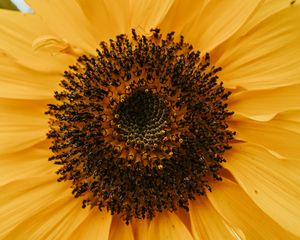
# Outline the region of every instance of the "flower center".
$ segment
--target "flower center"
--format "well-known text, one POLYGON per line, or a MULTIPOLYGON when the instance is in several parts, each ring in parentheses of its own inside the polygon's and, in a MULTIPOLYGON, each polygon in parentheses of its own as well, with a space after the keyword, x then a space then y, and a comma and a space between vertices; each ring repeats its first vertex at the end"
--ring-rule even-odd
POLYGON ((169 111, 164 101, 164 99, 157 94, 153 94, 151 90, 145 89, 147 90, 138 90, 128 97, 125 101, 118 105, 115 116, 120 140, 126 142, 126 145, 134 148, 138 151, 144 149, 152 150, 159 145, 166 133, 166 127, 167 127, 169 111))
POLYGON ((60 176, 59 181, 71 181, 74 197, 83 197, 83 207, 89 206, 108 209, 112 214, 120 214, 128 224, 132 218, 145 218, 152 219, 156 213, 165 210, 174 211, 179 208, 188 209, 188 201, 199 195, 204 195, 206 189, 211 190, 208 183, 213 179, 222 180, 218 173, 224 160, 223 153, 230 148, 229 143, 235 134, 227 129, 226 119, 231 115, 225 102, 230 94, 218 81, 217 73, 222 69, 210 65, 209 53, 201 56, 200 52, 195 52, 190 44, 185 43, 183 37, 175 40, 174 33, 169 33, 164 40, 158 29, 153 29, 151 37, 139 36, 133 29, 131 39, 125 35, 120 35, 109 43, 102 42, 96 51, 98 55, 90 56, 82 55, 76 64, 64 73, 64 78, 61 82, 63 90, 54 94, 58 104, 49 104, 50 129, 48 136, 52 141, 51 149, 54 155, 49 159, 62 166, 57 172, 60 176))

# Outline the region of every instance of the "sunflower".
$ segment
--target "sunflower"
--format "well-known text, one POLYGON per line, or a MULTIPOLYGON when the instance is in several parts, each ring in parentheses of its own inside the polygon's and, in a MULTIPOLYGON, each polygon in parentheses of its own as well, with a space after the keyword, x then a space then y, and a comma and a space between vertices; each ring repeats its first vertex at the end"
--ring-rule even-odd
POLYGON ((34 13, 28 14, 0 9, 0 84, 1 117, 0 182, 0 239, 253 239, 296 239, 300 237, 300 143, 300 4, 296 1, 274 0, 257 1, 213 0, 201 1, 153 0, 141 1, 27 0, 34 13))

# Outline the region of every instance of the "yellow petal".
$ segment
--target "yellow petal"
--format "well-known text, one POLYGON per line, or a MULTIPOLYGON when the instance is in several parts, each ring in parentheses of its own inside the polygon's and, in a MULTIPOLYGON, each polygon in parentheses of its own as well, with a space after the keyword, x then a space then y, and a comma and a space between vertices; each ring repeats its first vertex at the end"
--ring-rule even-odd
POLYGON ((159 25, 159 26, 163 32, 167 33, 173 31, 174 31, 178 34, 184 35, 183 31, 186 25, 192 21, 192 19, 195 19, 196 17, 201 15, 204 8, 207 4, 209 1, 205 0, 203 1, 199 1, 187 0, 185 1, 175 0, 164 18, 159 25), (178 13, 182 13, 183 14, 178 14, 178 13))
POLYGON ((79 199, 74 199, 70 193, 70 196, 66 197, 54 202, 51 202, 48 206, 44 206, 39 212, 27 218, 15 227, 4 239, 21 239, 19 240, 26 239, 68 239, 70 235, 73 231, 87 216, 89 212, 87 209, 83 210, 80 203, 79 199))
POLYGON ((300 109, 300 84, 296 84, 298 85, 293 85, 271 89, 262 90, 244 91, 240 93, 233 95, 229 100, 229 105, 231 110, 235 112, 251 118, 261 115, 275 115, 280 112, 286 111, 292 109, 300 109))
POLYGON ((83 0, 77 0, 86 16, 97 31, 99 40, 104 40, 115 37, 117 35, 123 33, 130 33, 132 28, 135 28, 143 34, 148 33, 151 28, 157 27, 158 23, 162 20, 172 4, 174 0, 158 1, 154 0, 138 1, 132 1, 124 0, 118 1, 100 0, 102 1, 94 0, 87 1, 83 0))
POLYGON ((33 176, 37 177, 50 175, 54 173, 57 169, 56 165, 48 161, 49 156, 51 151, 47 148, 42 148, 35 146, 30 148, 17 152, 6 154, 0 156, 0 186, 16 180, 24 179, 29 178, 33 176))
MULTIPOLYGON (((32 69, 47 72, 63 72, 64 69, 74 61, 74 57, 67 54, 58 54, 54 55, 46 51, 34 51, 32 47, 32 42, 41 35, 49 34, 53 34, 51 30, 47 27, 39 16, 32 14, 23 14, 19 12, 4 10, 0 10, 0 22, 6 24, 1 24, 0 29, 0 58, 10 56, 15 62, 32 69)), ((27 79, 23 80, 27 82, 27 79)), ((43 79, 39 80, 43 82, 43 79)))
POLYGON ((142 240, 146 238, 145 235, 148 233, 149 225, 150 222, 148 220, 144 219, 133 219, 132 224, 132 229, 134 237, 135 240, 142 240))
POLYGON ((58 88, 58 84, 62 77, 60 73, 49 73, 39 72, 23 66, 17 63, 12 59, 8 57, 0 56, 0 97, 6 98, 29 99, 45 99, 53 97, 54 90, 58 88))
POLYGON ((66 40, 72 44, 83 49, 88 52, 93 53, 99 42, 99 39, 96 38, 94 31, 91 26, 78 4, 75 0, 49 0, 45 1, 33 0, 27 0, 29 5, 37 15, 41 16, 44 21, 49 28, 60 37, 66 40))
POLYGON ((36 51, 43 51, 47 52, 53 56, 57 55, 66 54, 67 54, 74 57, 74 61, 80 56, 86 53, 81 49, 71 44, 67 41, 64 39, 51 35, 41 35, 32 42, 32 48, 36 51))
POLYGON ((178 208, 175 212, 175 213, 180 220, 185 226, 190 233, 192 233, 192 229, 190 216, 189 212, 185 210, 182 208, 178 208))
MULTIPOLYGON (((131 27, 138 29, 137 30, 140 28, 148 32, 152 28, 154 28, 158 26, 161 21, 165 18, 168 12, 174 1, 174 0, 148 0, 144 1, 132 1, 131 27)), ((173 31, 175 30, 169 29, 169 31, 173 31)))
POLYGON ((133 232, 131 227, 130 225, 126 225, 124 221, 122 220, 121 220, 119 216, 114 216, 112 220, 112 221, 110 229, 109 240, 133 240, 134 238, 133 232))
POLYGON ((299 222, 300 216, 300 162, 291 160, 277 158, 264 149, 258 146, 250 144, 237 144, 232 151, 230 151, 226 159, 228 160, 225 167, 230 170, 236 179, 247 193, 255 202, 259 207, 283 227, 291 232, 300 236, 299 222))
POLYGON ((87 18, 97 31, 97 37, 101 40, 106 40, 115 36, 122 33, 130 33, 131 25, 130 21, 132 13, 131 10, 130 1, 128 0, 111 1, 107 0, 92 0, 88 1, 82 0, 77 0, 77 1, 81 7, 87 18))
POLYGON ((127 27, 129 26, 128 5, 126 7, 126 4, 122 5, 122 3, 127 1, 116 1, 110 2, 115 5, 114 8, 110 8, 108 1, 88 0, 90 1, 82 0, 77 0, 77 1, 86 17, 94 28, 98 30, 96 33, 99 40, 100 41, 106 40, 114 37, 122 32, 124 32, 122 28, 122 24, 126 23, 127 27), (116 13, 121 14, 119 18, 115 16, 113 12, 118 12, 116 13))
POLYGON ((40 101, 26 100, 4 99, 0 99, 0 116, 1 120, 0 125, 0 143, 1 147, 0 150, 0 154, 18 151, 34 145, 39 142, 45 140, 48 127, 47 124, 47 117, 44 113, 46 109, 46 103, 40 101))
POLYGON ((233 115, 232 119, 230 120, 229 124, 232 129, 237 132, 236 139, 242 140, 246 142, 257 144, 262 146, 285 157, 299 159, 300 157, 299 145, 300 139, 300 134, 296 132, 286 129, 283 124, 278 125, 272 120, 264 122, 257 121, 245 118, 237 115, 233 115))
POLYGON ((149 230, 147 234, 145 232, 145 236, 147 236, 149 240, 152 239, 163 240, 167 239, 178 240, 186 239, 185 240, 193 239, 192 235, 191 234, 183 223, 177 216, 175 213, 163 212, 155 217, 150 223, 149 230))
MULTIPOLYGON (((197 49, 204 52, 210 51, 228 38, 233 34, 241 27, 258 5, 260 0, 244 1, 242 5, 239 0, 223 0, 221 1, 215 0, 213 1, 197 1, 200 3, 195 3, 195 1, 184 1, 184 3, 176 3, 170 10, 170 12, 162 23, 161 27, 172 27, 172 21, 176 27, 178 21, 182 29, 175 29, 185 36, 187 41, 188 41, 197 49)), ((174 29, 167 29, 170 31, 174 31, 174 29)))
POLYGON ((261 210, 247 195, 238 185, 228 180, 225 179, 221 182, 220 182, 213 186, 214 188, 212 193, 208 193, 208 198, 214 207, 227 222, 231 224, 234 228, 240 230, 235 232, 237 239, 247 239, 251 240, 262 239, 268 240, 273 239, 297 239, 292 235, 283 229, 274 221, 261 210))
POLYGON ((208 201, 206 197, 200 197, 195 200, 190 202, 190 213, 193 232, 194 238, 197 240, 205 239, 210 240, 221 240, 225 239, 232 240, 236 239, 234 234, 234 230, 230 228, 223 218, 212 206, 210 202, 208 201))
POLYGON ((276 115, 272 121, 274 125, 279 126, 281 126, 286 129, 297 133, 300 133, 300 110, 288 110, 290 111, 282 112, 276 115))
POLYGON ((71 194, 66 184, 61 183, 57 183, 55 174, 45 177, 36 177, 28 179, 24 179, 12 182, 2 186, 0 186, 0 222, 1 220, 0 229, 0 239, 11 231, 15 226, 28 218, 33 215, 37 213, 46 206, 47 206, 57 199, 60 199, 66 196, 70 196, 71 194))
POLYGON ((285 9, 298 5, 299 3, 300 2, 296 1, 292 4, 290 4, 294 1, 271 0, 264 0, 266 1, 262 1, 258 8, 256 9, 255 13, 243 26, 238 32, 237 35, 241 35, 244 34, 252 28, 254 27, 261 22, 275 14, 285 9))
MULTIPOLYGON (((300 67, 300 60, 299 62, 300 50, 299 46, 300 36, 299 26, 300 18, 300 5, 287 8, 274 14, 260 22, 246 32, 244 32, 239 36, 234 37, 218 48, 213 54, 215 60, 214 64, 223 67, 223 71, 219 75, 226 87, 233 88, 239 86, 248 89, 265 89, 273 87, 277 87, 291 85, 299 83, 300 67)), ((286 2, 287 6, 290 3, 286 2)))
POLYGON ((104 211, 99 212, 99 210, 95 208, 90 211, 90 212, 88 216, 77 228, 72 234, 69 239, 79 240, 94 239, 101 239, 105 240, 108 239, 109 235, 109 231, 112 217, 111 216, 108 212, 104 211))

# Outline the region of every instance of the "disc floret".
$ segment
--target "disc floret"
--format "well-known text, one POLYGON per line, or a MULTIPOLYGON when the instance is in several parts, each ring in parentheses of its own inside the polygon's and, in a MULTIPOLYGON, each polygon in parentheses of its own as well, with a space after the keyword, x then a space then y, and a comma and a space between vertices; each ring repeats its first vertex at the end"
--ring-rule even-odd
POLYGON ((223 155, 233 137, 234 133, 228 130, 226 120, 232 113, 227 110, 226 100, 230 94, 219 81, 217 74, 221 69, 210 65, 209 54, 202 55, 180 37, 176 41, 172 32, 164 38, 158 29, 153 29, 151 36, 140 36, 133 29, 131 37, 120 35, 106 43, 102 41, 94 56, 81 55, 75 65, 65 72, 61 84, 63 90, 55 93, 56 104, 49 104, 50 129, 48 136, 52 141, 53 156, 49 159, 62 166, 57 172, 60 176, 59 181, 72 181, 74 197, 83 197, 83 208, 87 205, 96 206, 100 209, 106 208, 113 214, 120 214, 127 223, 133 218, 153 218, 156 212, 165 210, 174 211, 179 207, 188 210, 188 201, 199 195, 205 194, 205 189, 210 189, 209 184, 210 179, 222 180, 218 173, 224 160, 223 155))

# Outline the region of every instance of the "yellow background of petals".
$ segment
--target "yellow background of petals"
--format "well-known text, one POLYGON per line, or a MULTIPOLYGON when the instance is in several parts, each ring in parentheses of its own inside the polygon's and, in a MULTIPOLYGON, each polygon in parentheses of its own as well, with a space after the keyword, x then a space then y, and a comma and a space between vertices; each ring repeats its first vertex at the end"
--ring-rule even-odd
POLYGON ((163 0, 88 0, 27 0, 34 14, 28 14, 0 9, 0 202, 0 239, 212 239, 300 239, 300 180, 299 176, 300 144, 300 5, 298 0, 292 6, 288 0, 245 0, 203 0, 199 1, 163 0), (50 102, 65 69, 84 53, 92 54, 100 41, 109 39, 120 33, 130 33, 131 28, 136 28, 138 33, 148 34, 151 27, 160 27, 164 33, 172 31, 182 35, 197 49, 210 52, 214 64, 223 68, 220 77, 226 87, 233 92, 228 107, 236 113, 229 121, 230 128, 237 132, 237 140, 226 156, 227 162, 223 171, 224 181, 213 185, 213 192, 190 202, 190 212, 160 213, 152 222, 136 220, 128 226, 117 216, 112 216, 104 211, 81 209, 80 199, 73 199, 68 183, 56 183, 55 167, 46 160, 50 153, 45 135, 48 130, 47 119, 45 115, 46 104, 50 102))

